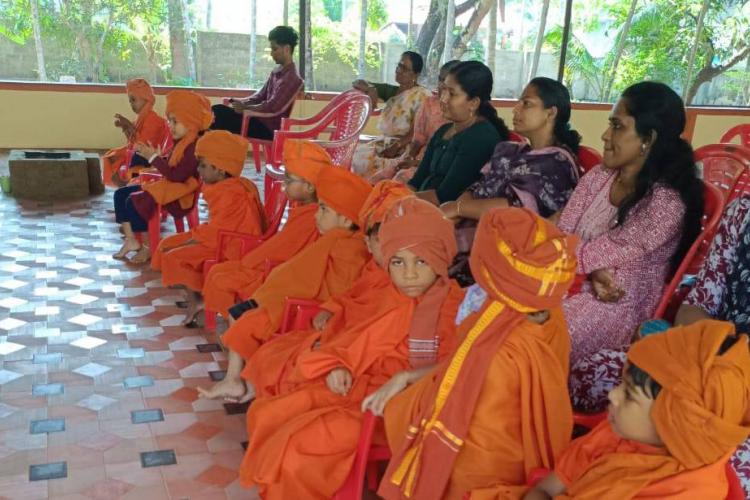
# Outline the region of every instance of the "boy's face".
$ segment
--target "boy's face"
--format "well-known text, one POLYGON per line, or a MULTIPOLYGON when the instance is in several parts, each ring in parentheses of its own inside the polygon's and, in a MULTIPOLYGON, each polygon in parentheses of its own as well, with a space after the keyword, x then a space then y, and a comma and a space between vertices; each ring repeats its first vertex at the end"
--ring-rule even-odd
POLYGON ((292 201, 306 201, 314 199, 315 191, 314 186, 302 178, 292 174, 287 171, 284 175, 284 191, 289 199, 292 201))
POLYGON ((280 45, 274 41, 270 41, 270 54, 272 58, 276 64, 285 64, 290 57, 291 53, 291 47, 288 45, 280 45))
POLYGON ((369 234, 365 237, 365 241, 369 251, 377 265, 382 267, 383 263, 383 257, 377 230, 369 234))
POLYGON ((614 432, 622 438, 654 446, 663 446, 652 420, 650 414, 654 399, 642 388, 634 385, 627 372, 628 365, 626 364, 623 370, 623 380, 621 384, 609 392, 608 398, 610 402, 608 418, 614 432))
POLYGON ((169 128, 171 133, 174 140, 178 140, 183 138, 187 133, 187 128, 181 123, 177 121, 176 117, 172 114, 168 112, 167 116, 169 128))
POLYGON ((423 259, 412 252, 408 250, 400 250, 391 258, 388 264, 388 268, 391 279, 395 286, 399 289, 401 293, 409 297, 414 298, 421 296, 433 285, 437 278, 437 274, 433 270, 423 259))
POLYGON ((218 182, 224 179, 226 175, 223 170, 221 170, 215 167, 202 158, 199 157, 198 172, 203 182, 207 184, 213 184, 218 182))
POLYGON ((316 224, 318 231, 322 234, 336 228, 342 228, 349 229, 352 225, 352 221, 336 212, 321 201, 318 202, 318 210, 316 214, 316 224))
POLYGON ((147 101, 132 94, 128 94, 129 103, 131 108, 134 113, 138 114, 143 108, 146 105, 147 101))

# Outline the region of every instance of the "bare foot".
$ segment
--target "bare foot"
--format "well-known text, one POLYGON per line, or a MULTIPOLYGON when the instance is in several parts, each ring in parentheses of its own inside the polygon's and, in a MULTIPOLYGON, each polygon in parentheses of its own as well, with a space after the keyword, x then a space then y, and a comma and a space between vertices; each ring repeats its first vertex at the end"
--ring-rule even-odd
POLYGON ((150 252, 149 248, 144 245, 139 248, 137 254, 130 259, 130 263, 137 264, 143 264, 147 263, 150 259, 150 252))
POLYGON ((188 303, 188 309, 186 313, 185 318, 182 323, 182 326, 193 324, 197 321, 197 317, 204 309, 203 302, 199 299, 194 298, 196 297, 191 297, 188 303))
POLYGON ((120 250, 116 253, 112 255, 113 258, 119 260, 124 260, 130 252, 136 251, 140 252, 143 248, 138 242, 134 242, 130 240, 126 240, 120 250))
POLYGON ((217 399, 222 398, 233 401, 238 401, 246 396, 247 388, 244 382, 241 378, 235 379, 231 379, 225 378, 225 379, 215 384, 209 389, 204 389, 198 386, 199 397, 205 399, 217 399))

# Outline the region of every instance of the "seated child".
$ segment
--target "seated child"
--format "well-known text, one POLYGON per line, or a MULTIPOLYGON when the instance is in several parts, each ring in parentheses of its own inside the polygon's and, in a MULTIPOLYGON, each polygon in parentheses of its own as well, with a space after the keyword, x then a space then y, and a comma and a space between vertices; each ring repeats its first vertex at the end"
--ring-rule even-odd
POLYGON ((291 391, 296 386, 288 377, 294 371, 300 357, 327 344, 340 333, 363 321, 372 321, 384 312, 381 301, 372 299, 391 286, 390 277, 384 268, 378 233, 383 217, 393 204, 404 198, 413 196, 413 192, 402 184, 392 181, 383 181, 375 185, 359 215, 359 226, 364 229, 367 246, 372 256, 363 270, 361 275, 343 295, 333 297, 321 306, 322 311, 315 317, 312 328, 293 332, 288 332, 261 346, 247 363, 242 375, 248 385, 255 389, 256 398, 272 396, 291 391))
POLYGON ((565 498, 588 499, 640 499, 653 498, 717 500, 726 498, 728 489, 725 467, 732 452, 750 433, 748 414, 748 390, 750 386, 750 353, 746 335, 735 336, 733 324, 705 319, 689 326, 673 328, 664 333, 647 337, 631 345, 621 384, 610 392, 609 418, 586 435, 576 440, 561 454, 554 471, 527 494, 525 499, 565 498))
POLYGON ((153 91, 147 81, 142 79, 131 79, 126 82, 126 87, 130 108, 138 115, 134 124, 119 113, 115 115, 115 126, 121 129, 127 140, 127 145, 109 150, 102 156, 103 180, 104 184, 121 187, 127 184, 133 174, 141 167, 149 166, 147 160, 136 153, 134 147, 137 142, 156 145, 166 145, 169 141, 169 129, 164 119, 153 110, 155 99, 153 91), (120 175, 120 169, 128 159, 130 157, 128 175, 123 179, 120 175))
POLYGON ((200 397, 245 401, 253 398, 253 392, 249 391, 241 377, 243 365, 264 342, 268 341, 280 326, 286 297, 324 301, 347 290, 359 276, 369 257, 363 235, 355 223, 359 212, 372 189, 368 183, 358 176, 342 168, 322 168, 318 176, 316 186, 319 201, 316 216, 316 225, 321 236, 317 241, 274 270, 248 301, 233 306, 229 312, 237 318, 223 336, 222 340, 229 352, 229 362, 225 378, 207 390, 199 388, 200 397))
MULTIPOLYGON (((227 131, 209 131, 196 142, 195 153, 199 161, 198 171, 203 182, 202 192, 208 206, 209 214, 208 221, 189 231, 173 235, 162 240, 152 259, 152 268, 162 271, 162 281, 165 286, 182 285, 188 288, 189 307, 184 324, 195 327, 195 316, 201 308, 199 291, 203 288, 203 265, 206 260, 214 258, 217 250, 219 231, 223 230, 258 236, 264 232, 266 224, 264 211, 256 186, 249 180, 241 176, 249 145, 246 140, 227 131)), ((239 256, 240 242, 230 240, 225 253, 230 256, 239 256)))
POLYGON ((284 144, 283 159, 285 167, 284 191, 292 205, 285 224, 279 232, 240 259, 231 259, 214 265, 208 273, 203 288, 203 294, 207 309, 218 312, 225 318, 229 318, 228 309, 237 302, 236 297, 244 299, 250 298, 263 281, 267 259, 283 264, 318 239, 319 233, 315 223, 315 215, 318 209, 317 200, 314 184, 321 169, 332 165, 328 152, 318 145, 307 141, 287 140, 284 144))
POLYGON ((117 259, 124 259, 132 252, 138 252, 130 261, 139 264, 147 262, 150 257, 150 249, 137 240, 135 233, 147 232, 147 222, 156 212, 158 205, 162 206, 174 217, 183 217, 191 211, 196 198, 195 193, 199 187, 197 167, 198 161, 195 155, 195 143, 201 132, 207 129, 211 122, 212 116, 209 101, 202 95, 186 90, 178 90, 168 93, 166 111, 170 131, 175 141, 175 145, 168 159, 162 157, 161 146, 142 143, 136 143, 135 150, 164 177, 162 179, 145 184, 122 187, 115 192, 114 199, 116 222, 120 223, 125 239, 123 246, 113 257, 117 259))
POLYGON ((387 499, 463 499, 469 492, 472 498, 519 498, 526 489, 526 475, 534 468, 552 466, 557 455, 569 443, 572 430, 572 412, 567 393, 567 377, 570 342, 561 309, 562 299, 573 280, 576 268, 575 247, 578 238, 561 233, 554 225, 527 209, 501 208, 486 213, 481 218, 473 245, 470 262, 472 273, 487 296, 483 303, 465 302, 459 315, 466 316, 465 305, 479 308, 463 320, 458 328, 459 344, 457 350, 426 377, 393 399, 385 410, 385 429, 393 455, 377 494, 387 499))
POLYGON ((365 408, 375 410, 408 385, 416 381, 453 350, 455 332, 454 317, 464 294, 455 282, 447 278, 447 270, 456 250, 452 224, 433 205, 413 197, 401 201, 392 207, 381 226, 379 234, 384 264, 388 270, 391 286, 362 296, 378 310, 376 315, 354 323, 318 349, 309 351, 300 356, 291 378, 299 384, 297 389, 288 393, 255 401, 248 411, 249 444, 240 472, 240 480, 244 486, 257 485, 264 499, 330 499, 343 484, 353 462, 365 408))

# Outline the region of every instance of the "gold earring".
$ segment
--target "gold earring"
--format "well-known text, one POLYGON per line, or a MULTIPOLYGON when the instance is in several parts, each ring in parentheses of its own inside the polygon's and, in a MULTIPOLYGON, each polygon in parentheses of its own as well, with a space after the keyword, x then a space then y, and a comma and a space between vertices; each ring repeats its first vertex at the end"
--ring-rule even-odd
POLYGON ((646 152, 647 147, 645 143, 642 143, 641 148, 641 156, 644 156, 646 152))

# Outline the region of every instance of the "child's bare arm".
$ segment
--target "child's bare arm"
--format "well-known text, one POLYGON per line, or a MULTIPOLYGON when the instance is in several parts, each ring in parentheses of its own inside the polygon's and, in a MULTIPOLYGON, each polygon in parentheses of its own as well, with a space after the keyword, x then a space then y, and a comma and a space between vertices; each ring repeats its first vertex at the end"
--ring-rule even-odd
POLYGON ((549 500, 567 491, 565 486, 556 474, 552 472, 524 495, 524 500, 549 500))

